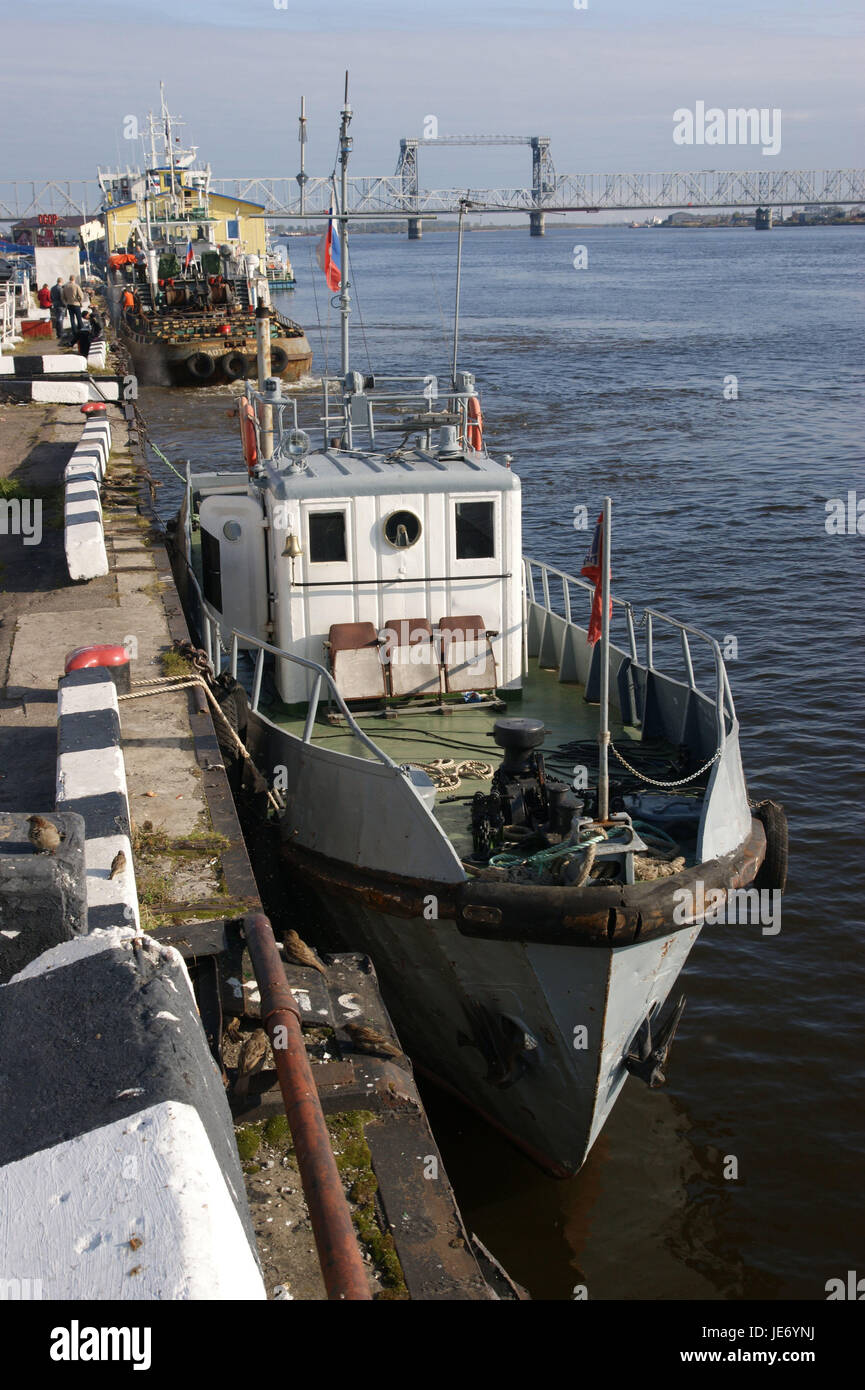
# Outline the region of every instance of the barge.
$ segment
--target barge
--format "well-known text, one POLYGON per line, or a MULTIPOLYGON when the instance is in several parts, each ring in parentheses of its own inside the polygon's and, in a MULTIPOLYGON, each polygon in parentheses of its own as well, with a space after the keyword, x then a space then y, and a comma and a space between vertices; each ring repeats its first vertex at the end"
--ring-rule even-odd
POLYGON ((254 372, 256 348, 254 312, 263 305, 270 321, 270 368, 272 376, 297 382, 309 370, 313 355, 303 327, 271 306, 264 209, 260 204, 212 192, 210 166, 197 164, 197 147, 177 148, 172 133, 174 125, 163 96, 160 120, 150 119, 151 160, 145 169, 99 170, 108 259, 108 299, 119 337, 127 344, 140 378, 180 385, 212 385, 237 381, 254 372), (156 154, 157 138, 163 142, 162 163, 156 154))

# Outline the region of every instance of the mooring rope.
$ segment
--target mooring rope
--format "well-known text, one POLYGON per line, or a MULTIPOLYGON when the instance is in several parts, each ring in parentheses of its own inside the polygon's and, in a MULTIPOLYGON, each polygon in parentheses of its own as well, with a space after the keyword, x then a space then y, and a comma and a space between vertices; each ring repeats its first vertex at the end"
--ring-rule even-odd
MULTIPOLYGON (((259 773, 253 759, 237 733, 232 727, 211 690, 201 676, 186 676, 164 677, 136 683, 136 687, 131 692, 119 695, 118 700, 128 700, 172 692, 176 690, 195 687, 203 689, 213 711, 230 737, 231 741, 244 759, 259 773)), ((279 814, 285 809, 284 804, 269 787, 267 793, 268 802, 279 814)))

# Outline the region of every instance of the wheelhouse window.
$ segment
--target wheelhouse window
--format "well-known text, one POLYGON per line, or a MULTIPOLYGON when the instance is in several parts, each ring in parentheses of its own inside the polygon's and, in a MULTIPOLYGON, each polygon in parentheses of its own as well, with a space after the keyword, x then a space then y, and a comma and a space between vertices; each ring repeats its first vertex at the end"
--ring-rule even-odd
POLYGON ((494 523, 494 505, 492 501, 460 502, 455 504, 456 540, 456 560, 493 558, 495 554, 494 523))
POLYGON ((419 540, 422 530, 422 525, 419 517, 410 511, 404 510, 399 510, 390 514, 384 522, 384 535, 389 544, 397 548, 409 548, 419 540))
POLYGON ((324 563, 345 562, 347 558, 345 521, 346 515, 344 511, 313 512, 308 515, 309 541, 309 558, 312 563, 324 563))
POLYGON ((202 587, 205 599, 218 611, 222 612, 221 562, 219 539, 202 527, 201 536, 202 587))

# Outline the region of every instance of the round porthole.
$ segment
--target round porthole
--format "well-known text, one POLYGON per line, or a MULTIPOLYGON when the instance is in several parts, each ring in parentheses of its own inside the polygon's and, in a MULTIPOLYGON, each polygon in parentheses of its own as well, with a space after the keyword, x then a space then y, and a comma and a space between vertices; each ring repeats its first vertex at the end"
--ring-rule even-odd
POLYGON ((238 521, 230 520, 223 525, 223 534, 226 539, 230 541, 238 541, 242 533, 242 529, 238 521))
POLYGON ((410 511, 404 510, 399 510, 389 514, 384 523, 384 535, 389 544, 397 548, 407 548, 412 546, 419 540, 422 530, 422 525, 419 517, 410 511))

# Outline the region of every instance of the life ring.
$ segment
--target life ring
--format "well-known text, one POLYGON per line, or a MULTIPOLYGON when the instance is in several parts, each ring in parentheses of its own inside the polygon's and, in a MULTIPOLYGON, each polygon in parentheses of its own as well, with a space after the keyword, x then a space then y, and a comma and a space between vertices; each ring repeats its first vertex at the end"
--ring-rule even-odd
POLYGON ((222 371, 226 379, 231 382, 246 376, 248 368, 248 359, 244 353, 236 351, 224 354, 220 360, 222 371))
POLYGON ((186 359, 186 366, 193 379, 201 381, 208 379, 214 374, 216 364, 211 353, 200 351, 186 359))
POLYGON ((475 396, 470 396, 467 403, 467 440, 470 447, 476 452, 481 452, 483 447, 483 420, 479 398, 475 396))
POLYGON ((284 348, 277 344, 271 346, 270 362, 271 364, 271 372, 276 375, 280 375, 286 368, 289 362, 289 358, 288 354, 284 348))
POLYGON ((258 458, 254 411, 247 397, 245 395, 240 398, 239 411, 244 458, 249 472, 251 473, 257 462, 258 458))
POLYGON ((754 880, 755 888, 784 892, 786 885, 788 862, 788 825, 783 807, 767 799, 757 806, 754 813, 764 826, 767 843, 765 858, 754 880))

